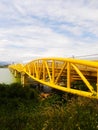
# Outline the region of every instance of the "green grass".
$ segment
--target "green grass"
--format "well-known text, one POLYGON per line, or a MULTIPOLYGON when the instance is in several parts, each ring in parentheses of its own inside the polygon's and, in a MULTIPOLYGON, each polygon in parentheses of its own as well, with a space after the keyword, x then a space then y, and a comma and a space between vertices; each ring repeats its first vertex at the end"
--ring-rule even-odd
POLYGON ((24 88, 19 84, 15 83, 17 84, 6 85, 4 84, 0 84, 0 130, 97 130, 98 128, 98 101, 94 99, 90 99, 82 97, 75 96, 60 92, 52 93, 49 97, 44 100, 41 99, 39 95, 39 91, 29 86, 25 86, 24 88))

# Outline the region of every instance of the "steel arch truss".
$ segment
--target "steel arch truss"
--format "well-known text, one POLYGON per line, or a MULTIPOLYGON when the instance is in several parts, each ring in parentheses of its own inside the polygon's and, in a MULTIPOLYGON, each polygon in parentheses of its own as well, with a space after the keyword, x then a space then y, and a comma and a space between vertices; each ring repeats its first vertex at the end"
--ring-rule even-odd
POLYGON ((26 64, 25 66, 21 65, 21 63, 19 68, 19 64, 9 66, 9 68, 19 71, 21 73, 23 72, 33 79, 43 84, 56 89, 67 92, 83 96, 93 98, 97 98, 98 100, 98 62, 91 61, 85 60, 74 59, 66 58, 41 58, 43 59, 38 59, 26 64))

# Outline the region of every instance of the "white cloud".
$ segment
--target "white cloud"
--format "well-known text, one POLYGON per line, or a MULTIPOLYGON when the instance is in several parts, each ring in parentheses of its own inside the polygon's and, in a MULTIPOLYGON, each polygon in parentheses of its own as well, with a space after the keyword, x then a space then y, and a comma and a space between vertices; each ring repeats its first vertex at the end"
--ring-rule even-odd
POLYGON ((66 57, 67 56, 91 54, 97 53, 98 47, 97 40, 98 42, 98 1, 96 0, 91 1, 87 0, 74 0, 76 1, 70 0, 35 0, 30 0, 26 1, 22 0, 8 0, 7 2, 3 0, 1 0, 0 3, 0 54, 1 60, 9 60, 13 61, 18 60, 23 61, 31 59, 35 57, 56 56, 66 57))

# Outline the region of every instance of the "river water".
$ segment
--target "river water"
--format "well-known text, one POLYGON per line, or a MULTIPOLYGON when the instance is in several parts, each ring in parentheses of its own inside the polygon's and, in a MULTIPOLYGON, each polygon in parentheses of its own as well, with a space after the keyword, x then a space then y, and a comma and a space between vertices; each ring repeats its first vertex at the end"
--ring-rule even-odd
POLYGON ((13 75, 8 68, 0 68, 0 83, 9 84, 16 82, 17 82, 13 75))
MULTIPOLYGON (((13 83, 20 82, 19 78, 15 78, 13 74, 12 74, 8 68, 0 68, 0 83, 9 84, 13 83)), ((51 92, 51 88, 50 88, 47 86, 43 85, 43 91, 46 92, 51 92)))

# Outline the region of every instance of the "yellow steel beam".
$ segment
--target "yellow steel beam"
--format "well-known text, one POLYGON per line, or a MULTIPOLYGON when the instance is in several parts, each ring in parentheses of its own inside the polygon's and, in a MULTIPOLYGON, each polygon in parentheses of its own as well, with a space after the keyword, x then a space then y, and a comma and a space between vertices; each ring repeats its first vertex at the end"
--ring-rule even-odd
POLYGON ((44 63, 45 63, 45 66, 47 70, 50 81, 51 83, 52 79, 52 78, 50 74, 49 67, 47 64, 46 60, 44 63))
POLYGON ((38 74, 36 63, 34 63, 34 68, 37 79, 39 77, 38 74))
POLYGON ((73 64, 71 64, 76 71, 84 82, 92 93, 95 93, 94 88, 93 88, 85 77, 77 67, 73 64))
POLYGON ((55 61, 53 59, 52 64, 52 81, 54 84, 55 78, 55 61))
POLYGON ((73 89, 60 86, 59 85, 51 84, 48 82, 46 82, 42 80, 36 78, 30 75, 29 73, 25 72, 28 76, 37 81, 47 86, 51 86, 49 87, 53 88, 66 92, 79 95, 82 96, 89 97, 90 98, 94 98, 98 99, 98 96, 97 95, 90 92, 89 92, 78 90, 73 89))
POLYGON ((71 86, 71 77, 70 73, 71 69, 69 61, 67 64, 67 88, 70 88, 71 86))
POLYGON ((57 77, 56 78, 55 83, 56 85, 63 71, 66 66, 66 62, 65 62, 62 67, 57 77))
POLYGON ((47 80, 46 79, 46 72, 45 65, 45 61, 43 59, 43 73, 42 71, 43 77, 43 81, 47 80))
POLYGON ((43 78, 40 76, 42 76, 43 66, 43 64, 40 64, 39 69, 39 78, 43 78))
MULTIPOLYGON (((98 69, 98 62, 87 60, 81 60, 83 59, 79 60, 81 59, 68 58, 41 58, 41 60, 50 60, 63 61, 77 64, 86 65, 92 67, 97 67, 98 69)), ((39 60, 38 58, 37 60, 39 60)), ((36 61, 35 59, 34 61, 36 61)))

